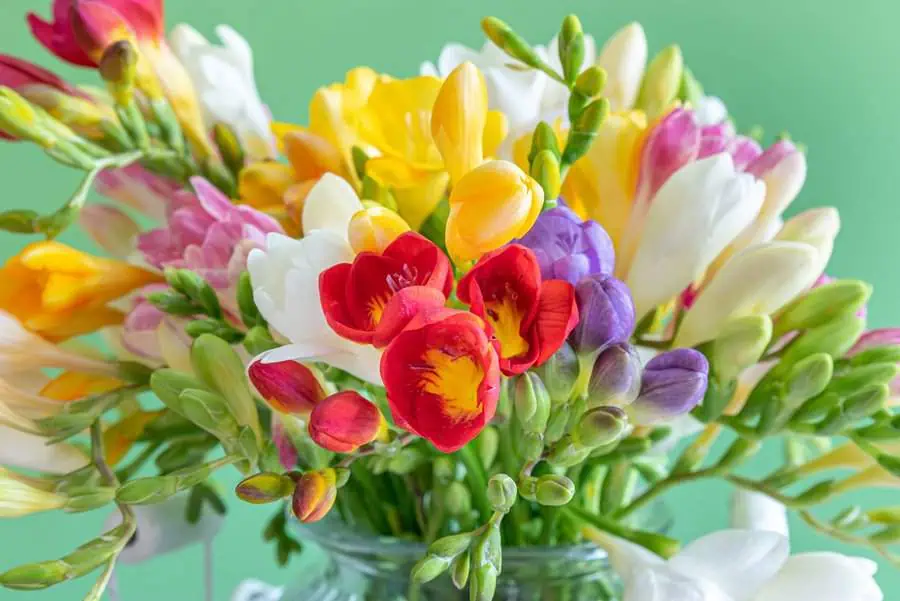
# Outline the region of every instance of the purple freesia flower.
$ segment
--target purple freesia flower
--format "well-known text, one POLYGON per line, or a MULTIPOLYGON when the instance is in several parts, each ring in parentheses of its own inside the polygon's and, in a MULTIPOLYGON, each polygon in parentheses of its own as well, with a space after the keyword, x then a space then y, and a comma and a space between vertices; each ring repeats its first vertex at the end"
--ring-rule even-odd
POLYGON ((709 365, 704 355, 695 349, 680 348, 657 355, 647 363, 642 374, 641 387, 638 397, 628 410, 634 422, 643 425, 652 424, 679 416, 692 410, 702 399, 707 389, 709 365))
POLYGON ((588 275, 612 273, 614 265, 614 250, 612 242, 605 230, 597 223, 591 220, 583 221, 571 210, 561 205, 548 211, 541 213, 534 225, 518 242, 532 250, 538 260, 543 278, 565 280, 574 285, 588 275))
POLYGON ((575 287, 577 304, 579 311, 579 322, 570 335, 569 341, 578 355, 587 356, 601 350, 612 344, 627 341, 633 332, 635 325, 635 307, 628 287, 618 279, 606 274, 595 274, 581 279, 575 287))

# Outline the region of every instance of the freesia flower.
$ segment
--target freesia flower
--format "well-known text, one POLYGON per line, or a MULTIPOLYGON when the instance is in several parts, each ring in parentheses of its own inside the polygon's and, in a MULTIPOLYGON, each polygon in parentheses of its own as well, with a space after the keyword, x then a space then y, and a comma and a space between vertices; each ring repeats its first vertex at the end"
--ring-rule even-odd
POLYGON ((381 362, 381 373, 392 415, 397 425, 428 440, 439 450, 446 453, 456 451, 478 435, 494 416, 500 390, 499 360, 495 349, 484 329, 484 322, 471 313, 448 309, 440 309, 420 314, 388 345, 381 362))
POLYGON ((575 285, 585 276, 597 274, 611 274, 614 267, 614 252, 612 241, 600 225, 590 220, 582 221, 576 214, 566 207, 560 206, 541 213, 532 228, 517 242, 533 250, 539 264, 543 278, 564 280, 575 285))
MULTIPOLYGON (((98 126, 104 121, 115 117, 112 113, 102 105, 95 102, 93 98, 49 71, 25 60, 0 53, 0 85, 11 88, 31 102, 43 108, 56 118, 85 135, 94 137, 100 133, 98 126)), ((7 137, 1 131, 0 137, 7 137)))
MULTIPOLYGON (((218 290, 227 291, 236 283, 236 279, 245 267, 246 257, 250 250, 265 244, 265 236, 270 233, 283 233, 282 228, 274 219, 250 207, 235 205, 216 188, 203 178, 195 177, 190 180, 195 194, 183 193, 179 196, 179 205, 169 216, 167 226, 142 234, 138 240, 138 247, 148 262, 158 268, 171 266, 192 269, 218 290)), ((223 300, 233 300, 231 294, 223 294, 223 300)))
POLYGON ((123 323, 119 336, 119 341, 125 351, 134 355, 140 360, 156 366, 164 364, 174 367, 191 363, 183 358, 188 355, 192 339, 183 331, 188 319, 167 314, 148 301, 147 296, 152 293, 168 290, 168 286, 164 284, 156 284, 141 289, 135 298, 134 302, 123 323))
POLYGON ((533 366, 541 364, 557 351, 578 321, 579 315, 573 286, 566 281, 542 278, 538 261, 533 252, 521 245, 513 244, 483 256, 459 282, 457 293, 460 300, 470 305, 472 312, 486 321, 499 344, 500 367, 505 375, 519 374, 533 366))
POLYGON ((458 261, 471 261, 527 233, 536 221, 543 205, 543 190, 534 180, 515 165, 505 161, 490 161, 467 173, 453 188, 449 198, 450 210, 446 230, 446 244, 451 257, 458 261))
POLYGON ((627 341, 635 328, 635 315, 634 304, 627 286, 612 276, 601 274, 584 277, 575 288, 580 320, 572 331, 569 341, 576 353, 582 356, 590 356, 611 344, 627 341))
POLYGON ((161 280, 160 276, 144 269, 117 261, 91 256, 54 241, 44 241, 30 244, 14 257, 8 260, 0 271, 0 278, 4 283, 0 292, 0 308, 12 315, 28 329, 49 340, 57 341, 92 332, 102 327, 121 323, 125 315, 110 304, 140 287, 161 280))
POLYGON ((252 50, 246 40, 231 27, 222 24, 216 28, 216 34, 223 44, 219 46, 213 45, 195 29, 185 24, 178 24, 169 35, 173 51, 185 67, 197 91, 208 124, 225 123, 235 131, 250 160, 270 158, 275 154, 274 142, 270 127, 270 117, 259 96, 254 75, 252 50))
POLYGON ((642 27, 638 22, 633 22, 616 32, 604 45, 599 53, 596 64, 607 72, 607 80, 602 93, 609 101, 611 110, 616 112, 629 110, 634 106, 643 78, 648 57, 647 39, 642 27))
POLYGON ((3 424, 3 419, 0 415, 0 465, 55 474, 65 474, 81 468, 88 464, 90 460, 81 447, 65 442, 48 445, 45 437, 3 424))
POLYGON ((319 293, 326 320, 336 333, 353 341, 383 347, 424 307, 442 307, 452 287, 453 277, 449 261, 440 249, 424 237, 414 232, 406 232, 396 239, 380 254, 365 252, 356 256, 352 263, 340 263, 322 272, 319 278, 319 293))
MULTIPOLYGON (((723 153, 690 164, 675 172, 658 192, 647 213, 632 260, 620 254, 616 272, 624 276, 634 298, 637 316, 641 317, 658 305, 670 300, 697 279, 727 245, 757 217, 766 187, 751 175, 736 172, 731 154, 723 153), (697 235, 697 227, 704 235, 697 235)), ((630 248, 626 239, 625 252, 630 248)))
POLYGON ((707 388, 709 365, 704 355, 694 349, 681 348, 659 354, 648 362, 642 373, 640 391, 636 399, 627 409, 629 415, 635 423, 650 424, 669 419, 688 413, 702 400, 707 388))
POLYGON ((265 362, 276 362, 289 359, 322 361, 370 382, 380 383, 379 366, 381 352, 368 345, 360 344, 339 336, 328 324, 322 309, 318 282, 320 273, 337 264, 353 262, 354 254, 347 238, 349 221, 363 207, 351 185, 345 180, 333 174, 325 174, 310 192, 304 207, 303 221, 311 228, 299 241, 279 234, 268 234, 265 249, 255 249, 249 253, 247 265, 253 283, 255 303, 273 329, 292 343, 266 355, 265 362))
POLYGON ((335 470, 329 468, 318 471, 306 471, 298 480, 292 497, 291 506, 294 514, 302 523, 311 523, 321 520, 333 507, 337 495, 336 474, 335 470))
POLYGON ((411 230, 405 221, 395 212, 385 207, 379 206, 368 206, 353 215, 348 227, 348 236, 351 246, 356 253, 369 252, 384 253, 388 246, 401 235, 411 230))
POLYGON ((79 217, 79 224, 100 248, 115 258, 126 260, 131 257, 136 249, 137 238, 141 230, 140 225, 124 211, 114 205, 96 204, 90 204, 82 208, 79 217))
POLYGON ((609 550, 611 564, 623 578, 625 591, 623 601, 681 601, 685 599, 708 601, 794 601, 812 599, 819 601, 880 601, 885 597, 873 579, 877 566, 870 560, 833 553, 805 553, 789 556, 789 542, 786 531, 778 530, 786 525, 783 506, 755 493, 753 497, 740 500, 735 522, 746 527, 714 532, 691 543, 667 561, 631 543, 609 536, 597 535, 609 550), (740 524, 751 517, 754 523, 740 524))
POLYGON ((62 508, 67 503, 67 498, 59 494, 52 492, 52 482, 38 478, 28 477, 0 467, 0 517, 6 518, 23 516, 45 511, 62 508))
POLYGON ((311 439, 322 448, 339 453, 352 453, 362 446, 373 442, 385 429, 384 419, 376 405, 355 391, 347 390, 330 395, 315 406, 309 418, 308 430, 311 439))
POLYGON ((294 414, 307 414, 327 396, 322 383, 312 369, 297 361, 291 360, 272 362, 266 362, 264 354, 252 361, 247 370, 248 377, 258 393, 272 408, 281 413, 294 414))

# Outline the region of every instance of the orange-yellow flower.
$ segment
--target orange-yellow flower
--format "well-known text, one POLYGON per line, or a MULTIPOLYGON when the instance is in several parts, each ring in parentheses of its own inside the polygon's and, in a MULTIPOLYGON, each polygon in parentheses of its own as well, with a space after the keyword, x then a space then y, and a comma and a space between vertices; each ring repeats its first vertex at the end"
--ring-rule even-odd
POLYGON ((379 206, 369 206, 353 215, 348 227, 348 238, 352 248, 357 253, 367 252, 381 253, 400 235, 411 230, 406 222, 395 212, 385 207, 379 206))
POLYGON ((121 323, 125 314, 111 306, 112 302, 138 288, 162 280, 158 274, 121 262, 97 257, 81 252, 55 241, 44 241, 30 244, 0 269, 0 308, 16 317, 28 329, 51 341, 57 341, 92 332, 102 327, 121 323))
POLYGON ((540 212, 544 201, 543 191, 536 181, 511 162, 504 161, 490 161, 469 172, 454 186, 449 198, 450 210, 446 230, 446 242, 449 253, 457 261, 475 261, 484 254, 500 247, 514 239, 522 236, 531 228, 540 212))
POLYGON ((336 473, 334 469, 329 468, 317 471, 306 472, 297 480, 292 499, 292 509, 295 516, 303 523, 311 523, 321 520, 332 508, 336 499, 337 491, 336 473))

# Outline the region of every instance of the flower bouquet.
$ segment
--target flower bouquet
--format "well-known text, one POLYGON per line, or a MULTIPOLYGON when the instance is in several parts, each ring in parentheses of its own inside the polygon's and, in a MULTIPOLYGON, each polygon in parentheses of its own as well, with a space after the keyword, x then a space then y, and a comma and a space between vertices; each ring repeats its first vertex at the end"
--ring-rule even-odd
POLYGON ((186 523, 226 508, 210 477, 230 465, 244 475, 233 496, 251 504, 278 503, 264 534, 283 564, 301 547, 288 528, 288 515, 335 557, 336 567, 298 599, 395 599, 707 601, 882 600, 872 561, 826 553, 789 556, 784 506, 821 532, 899 562, 900 506, 862 508, 843 500, 849 490, 900 484, 900 417, 894 409, 900 345, 899 330, 864 331, 868 284, 823 275, 839 226, 837 210, 825 208, 781 218, 806 179, 805 150, 790 140, 740 134, 720 99, 706 95, 674 45, 649 60, 643 29, 635 23, 623 28, 598 50, 575 16, 567 16, 549 47, 532 46, 498 18, 481 22, 488 41, 480 52, 451 44, 415 78, 396 78, 361 67, 314 93, 306 126, 273 121, 255 89, 251 48, 232 28, 219 27, 220 46, 181 24, 166 39, 161 0, 54 0, 52 20, 29 14, 31 32, 56 58, 97 71, 104 87, 74 87, 40 66, 0 55, 0 132, 11 140, 35 144, 57 163, 85 172, 82 185, 49 215, 22 208, 0 212, 0 229, 36 236, 0 271, 0 516, 13 517, 48 510, 83 512, 115 505, 121 517, 108 531, 59 559, 15 567, 0 574, 0 585, 19 591, 45 588, 100 571, 87 599, 98 600, 140 525, 141 506, 180 502, 186 523), (712 534, 683 547, 668 535, 660 495, 684 482, 724 479, 739 489, 735 528, 712 534), (784 463, 760 478, 740 474, 766 441, 784 445, 784 463), (57 242, 58 233, 80 224, 108 257, 100 258, 57 242), (825 501, 844 503, 838 513, 823 513, 825 501), (350 597, 348 573, 364 595, 350 597), (110 202, 87 203, 91 189, 110 202))

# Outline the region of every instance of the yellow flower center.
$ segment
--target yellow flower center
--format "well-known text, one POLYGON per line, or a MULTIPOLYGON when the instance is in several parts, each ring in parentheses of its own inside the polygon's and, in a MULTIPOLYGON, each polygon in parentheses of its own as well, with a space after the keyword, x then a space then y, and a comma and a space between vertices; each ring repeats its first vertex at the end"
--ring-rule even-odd
POLYGON ((388 300, 385 296, 373 296, 368 303, 368 313, 370 322, 373 327, 378 325, 381 319, 388 300))
POLYGON ((515 303, 515 299, 508 295, 500 302, 486 303, 487 311, 487 317, 500 344, 500 353, 502 358, 506 359, 520 355, 528 351, 529 345, 520 332, 522 319, 522 315, 515 303))
POLYGON ((460 422, 470 419, 480 412, 481 405, 478 395, 478 389, 484 377, 483 369, 468 355, 458 356, 449 355, 437 349, 429 349, 424 356, 424 361, 431 367, 424 376, 422 382, 422 391, 433 394, 443 398, 443 412, 450 418, 460 422))

